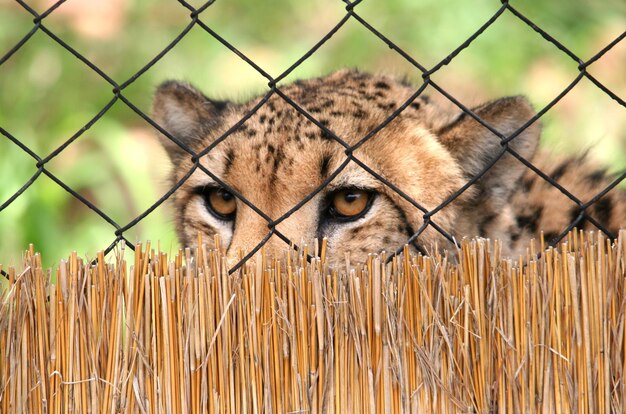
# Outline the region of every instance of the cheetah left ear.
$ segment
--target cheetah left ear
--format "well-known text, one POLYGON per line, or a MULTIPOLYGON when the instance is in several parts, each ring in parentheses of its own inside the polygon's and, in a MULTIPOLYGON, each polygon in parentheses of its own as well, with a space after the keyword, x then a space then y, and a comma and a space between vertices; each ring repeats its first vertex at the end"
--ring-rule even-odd
MULTIPOLYGON (((186 83, 171 81, 167 81, 160 85, 155 93, 152 112, 154 120, 163 128, 182 143, 192 149, 197 149, 198 144, 206 144, 206 136, 221 123, 223 113, 229 106, 231 102, 218 101, 209 99, 194 87, 186 83)), ((161 142, 171 159, 175 161, 180 157, 188 155, 180 146, 162 134, 159 134, 161 142)))
MULTIPOLYGON (((469 177, 477 175, 496 158, 502 149, 500 138, 494 134, 468 114, 462 113, 454 121, 438 130, 437 134, 442 144, 446 147, 459 163, 464 173, 469 177)), ((532 118, 536 113, 527 99, 521 96, 507 97, 492 101, 472 109, 476 115, 504 136, 508 136, 516 131, 532 118)), ((501 157, 481 179, 481 186, 486 195, 498 204, 505 203, 527 167, 508 152, 501 157)), ((540 135, 540 126, 538 120, 530 125, 509 142, 509 147, 522 157, 529 160, 533 157, 536 151, 540 135)))

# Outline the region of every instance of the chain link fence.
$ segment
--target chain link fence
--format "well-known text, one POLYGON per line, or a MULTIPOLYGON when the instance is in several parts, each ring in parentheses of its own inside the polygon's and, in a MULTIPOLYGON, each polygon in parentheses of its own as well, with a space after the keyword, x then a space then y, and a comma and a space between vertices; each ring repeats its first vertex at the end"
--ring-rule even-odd
POLYGON ((56 11, 66 0, 60 0, 42 13, 37 12, 22 0, 15 0, 21 7, 33 16, 33 28, 0 58, 0 66, 7 63, 17 51, 29 42, 37 32, 51 39, 109 84, 112 89, 112 97, 90 121, 49 154, 39 154, 0 125, 0 134, 30 157, 36 165, 36 172, 8 199, 0 201, 0 213, 17 200, 29 187, 43 176, 47 177, 111 226, 112 240, 106 249, 107 254, 121 241, 134 250, 134 243, 127 238, 127 233, 167 200, 196 170, 203 171, 267 221, 267 235, 240 262, 230 269, 232 273, 260 249, 272 236, 278 236, 288 245, 293 243, 276 227, 321 191, 350 163, 355 163, 389 187, 423 214, 423 224, 406 242, 412 244, 429 226, 454 243, 449 230, 439 225, 435 215, 473 185, 505 154, 510 154, 576 204, 578 212, 567 227, 551 242, 558 243, 571 229, 585 221, 590 222, 609 237, 616 237, 589 213, 589 208, 624 180, 626 172, 622 173, 589 200, 581 200, 510 146, 511 141, 545 114, 578 84, 582 79, 586 79, 611 98, 616 104, 626 108, 626 102, 587 71, 589 66, 600 59, 626 37, 626 30, 589 59, 582 59, 519 11, 508 1, 502 1, 493 15, 475 32, 440 62, 431 67, 425 66, 378 30, 359 14, 360 0, 350 1, 344 0, 345 12, 342 18, 311 48, 282 73, 272 75, 236 47, 225 37, 203 22, 203 13, 213 5, 214 1, 209 1, 197 8, 183 0, 178 0, 179 5, 189 11, 189 23, 167 46, 135 73, 123 82, 116 81, 84 55, 63 40, 45 25, 46 18, 56 11), (127 88, 148 71, 188 35, 192 28, 200 28, 266 79, 268 91, 256 106, 201 152, 195 152, 161 126, 124 95, 127 88), (430 86, 500 139, 501 148, 498 155, 481 171, 434 209, 427 209, 396 186, 378 174, 354 155, 355 150, 386 126, 425 91, 430 86), (200 159, 236 131, 273 96, 278 96, 345 149, 346 160, 322 184, 280 217, 273 219, 200 163, 200 159), (365 135, 355 145, 351 146, 281 90, 280 83, 342 29, 348 21, 356 22, 422 73, 420 82, 411 97, 389 115, 386 120, 365 135), (528 26, 577 65, 578 73, 565 89, 515 132, 505 135, 487 123, 434 80, 433 75, 442 70, 504 14, 512 15, 528 26), (105 115, 119 100, 153 127, 188 153, 193 165, 186 175, 148 208, 128 222, 122 223, 116 221, 96 204, 80 194, 47 168, 50 162, 62 153, 105 115))

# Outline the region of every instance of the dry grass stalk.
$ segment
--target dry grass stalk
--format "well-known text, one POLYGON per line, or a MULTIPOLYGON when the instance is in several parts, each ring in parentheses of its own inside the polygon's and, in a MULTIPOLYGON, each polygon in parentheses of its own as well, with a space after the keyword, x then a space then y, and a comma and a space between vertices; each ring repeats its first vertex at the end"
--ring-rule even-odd
POLYGON ((272 412, 414 412, 583 413, 624 412, 626 408, 626 345, 624 324, 626 300, 626 230, 614 244, 597 234, 571 233, 566 243, 537 255, 534 246, 516 261, 500 257, 500 245, 486 240, 464 241, 456 259, 436 252, 431 258, 404 253, 386 265, 384 256, 371 256, 364 266, 351 267, 346 258, 348 272, 329 271, 324 262, 326 245, 320 246, 321 257, 306 263, 306 253, 286 252, 283 262, 261 256, 229 277, 222 251, 203 247, 197 252, 181 251, 172 259, 148 245, 138 247, 130 267, 121 248, 113 263, 107 264, 101 253, 95 265, 88 265, 74 254, 60 264, 55 275, 42 269, 40 257, 32 248, 25 253, 23 271, 8 267, 9 280, 0 284, 0 413, 126 412, 131 413, 272 412))

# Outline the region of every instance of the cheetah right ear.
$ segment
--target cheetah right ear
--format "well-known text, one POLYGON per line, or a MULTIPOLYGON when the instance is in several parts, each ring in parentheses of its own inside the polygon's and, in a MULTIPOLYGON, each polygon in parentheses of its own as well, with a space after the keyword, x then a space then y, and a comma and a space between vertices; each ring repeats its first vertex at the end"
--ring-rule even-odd
MULTIPOLYGON (((208 133, 220 124, 221 115, 228 106, 229 102, 211 100, 189 84, 173 81, 166 81, 159 86, 154 97, 152 114, 156 123, 191 149, 197 149, 198 142, 204 142, 208 133)), ((189 155, 180 146, 164 135, 159 133, 161 142, 171 159, 175 160, 182 156, 189 155)))
MULTIPOLYGON (((476 175, 489 166, 502 150, 499 138, 488 129, 466 113, 461 113, 455 120, 437 131, 440 141, 456 159, 464 172, 469 177, 476 175)), ((475 114, 505 136, 511 135, 535 116, 535 112, 528 100, 521 96, 501 98, 472 109, 475 114)), ((509 153, 505 153, 489 170, 481 180, 485 193, 484 195, 496 205, 500 205, 506 202, 509 196, 518 183, 521 176, 527 167, 509 153)), ((509 142, 509 147, 522 157, 530 160, 536 152, 541 129, 538 120, 528 126, 509 142)))

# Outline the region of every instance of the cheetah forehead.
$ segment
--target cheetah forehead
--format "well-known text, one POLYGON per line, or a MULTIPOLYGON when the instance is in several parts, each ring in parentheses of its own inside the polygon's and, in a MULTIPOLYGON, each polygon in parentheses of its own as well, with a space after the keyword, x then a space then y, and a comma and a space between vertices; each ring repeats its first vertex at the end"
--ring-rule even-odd
MULTIPOLYGON (((232 107, 223 117, 220 127, 207 132, 199 147, 204 148, 217 138, 231 132, 215 149, 216 154, 221 151, 222 155, 215 157, 230 165, 234 159, 245 159, 248 163, 264 159, 280 164, 295 164, 294 153, 299 158, 319 160, 320 164, 328 164, 331 157, 340 158, 347 148, 365 138, 371 141, 381 141, 377 137, 394 137, 405 134, 408 129, 432 130, 431 119, 447 117, 445 113, 436 114, 432 104, 424 97, 412 98, 413 88, 385 76, 370 75, 344 70, 322 78, 294 82, 281 88, 281 96, 274 94, 268 99, 260 98, 232 107), (401 106, 403 110, 398 116, 394 114, 401 106), (232 132, 233 125, 239 125, 232 132), (245 117, 245 123, 239 122, 245 117)), ((362 145, 361 152, 373 153, 390 149, 377 143, 377 145, 362 145)))
POLYGON ((280 88, 280 93, 275 93, 268 98, 258 98, 236 106, 225 116, 222 129, 207 135, 206 141, 215 139, 215 135, 221 135, 247 115, 247 120, 232 134, 232 138, 248 139, 255 143, 260 140, 277 144, 289 141, 312 140, 325 140, 331 142, 339 142, 334 138, 339 138, 340 145, 352 145, 385 123, 384 129, 391 129, 403 120, 409 120, 414 124, 418 123, 431 130, 436 118, 448 118, 448 114, 431 103, 427 98, 422 96, 414 97, 414 88, 383 75, 371 75, 347 70, 343 70, 321 78, 297 81, 280 88), (396 117, 395 111, 402 110, 396 117))

